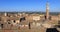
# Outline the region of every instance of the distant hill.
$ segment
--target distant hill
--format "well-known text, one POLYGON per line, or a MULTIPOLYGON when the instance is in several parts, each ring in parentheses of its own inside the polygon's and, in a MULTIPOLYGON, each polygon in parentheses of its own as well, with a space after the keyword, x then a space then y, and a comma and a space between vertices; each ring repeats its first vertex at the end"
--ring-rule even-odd
MULTIPOLYGON (((11 14, 16 13, 22 13, 33 14, 46 14, 46 12, 40 12, 42 11, 38 12, 5 12, 8 13, 13 13, 11 14)), ((60 12, 49 12, 51 16, 52 15, 58 15, 60 12)), ((4 12, 0 12, 1 13, 6 13, 4 12)))

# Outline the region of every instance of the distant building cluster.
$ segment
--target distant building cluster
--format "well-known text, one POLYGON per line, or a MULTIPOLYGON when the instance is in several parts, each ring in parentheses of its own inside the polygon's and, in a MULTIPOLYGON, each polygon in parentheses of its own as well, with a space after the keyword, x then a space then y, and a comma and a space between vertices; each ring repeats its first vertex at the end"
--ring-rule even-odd
POLYGON ((0 29, 17 29, 28 28, 26 29, 38 28, 43 27, 48 28, 52 28, 56 26, 56 24, 57 26, 60 21, 60 14, 58 15, 50 15, 49 12, 49 7, 47 2, 46 7, 46 14, 32 14, 20 13, 5 13, 7 12, 3 13, 0 13, 0 29))

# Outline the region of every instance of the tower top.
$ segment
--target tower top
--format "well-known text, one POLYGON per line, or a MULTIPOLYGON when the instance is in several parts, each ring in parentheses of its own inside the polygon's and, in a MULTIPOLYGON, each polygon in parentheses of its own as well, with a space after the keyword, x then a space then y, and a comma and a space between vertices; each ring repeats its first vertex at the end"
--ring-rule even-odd
POLYGON ((47 2, 46 5, 46 9, 50 10, 49 9, 49 2, 47 2))
POLYGON ((47 1, 46 4, 49 5, 49 1, 47 1))

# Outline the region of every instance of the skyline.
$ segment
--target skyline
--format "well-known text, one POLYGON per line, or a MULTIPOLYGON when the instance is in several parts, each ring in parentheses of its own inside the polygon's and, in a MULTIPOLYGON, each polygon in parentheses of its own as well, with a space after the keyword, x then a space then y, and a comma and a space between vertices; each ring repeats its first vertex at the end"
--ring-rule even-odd
MULTIPOLYGON (((17 11, 18 12, 29 11, 33 12, 34 11, 40 11, 45 12, 46 10, 46 4, 47 0, 0 0, 0 12, 13 12, 17 11)), ((60 1, 59 3, 60 0, 48 0, 49 4, 49 6, 50 10, 49 8, 50 12, 60 12, 60 3, 59 5, 60 1)))

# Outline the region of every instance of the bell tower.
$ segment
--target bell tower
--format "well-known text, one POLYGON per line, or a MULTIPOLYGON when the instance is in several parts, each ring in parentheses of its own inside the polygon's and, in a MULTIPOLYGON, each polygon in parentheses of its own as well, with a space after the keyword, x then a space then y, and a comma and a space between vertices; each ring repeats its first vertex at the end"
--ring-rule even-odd
POLYGON ((49 3, 47 1, 46 6, 46 20, 50 19, 49 18, 49 3))

